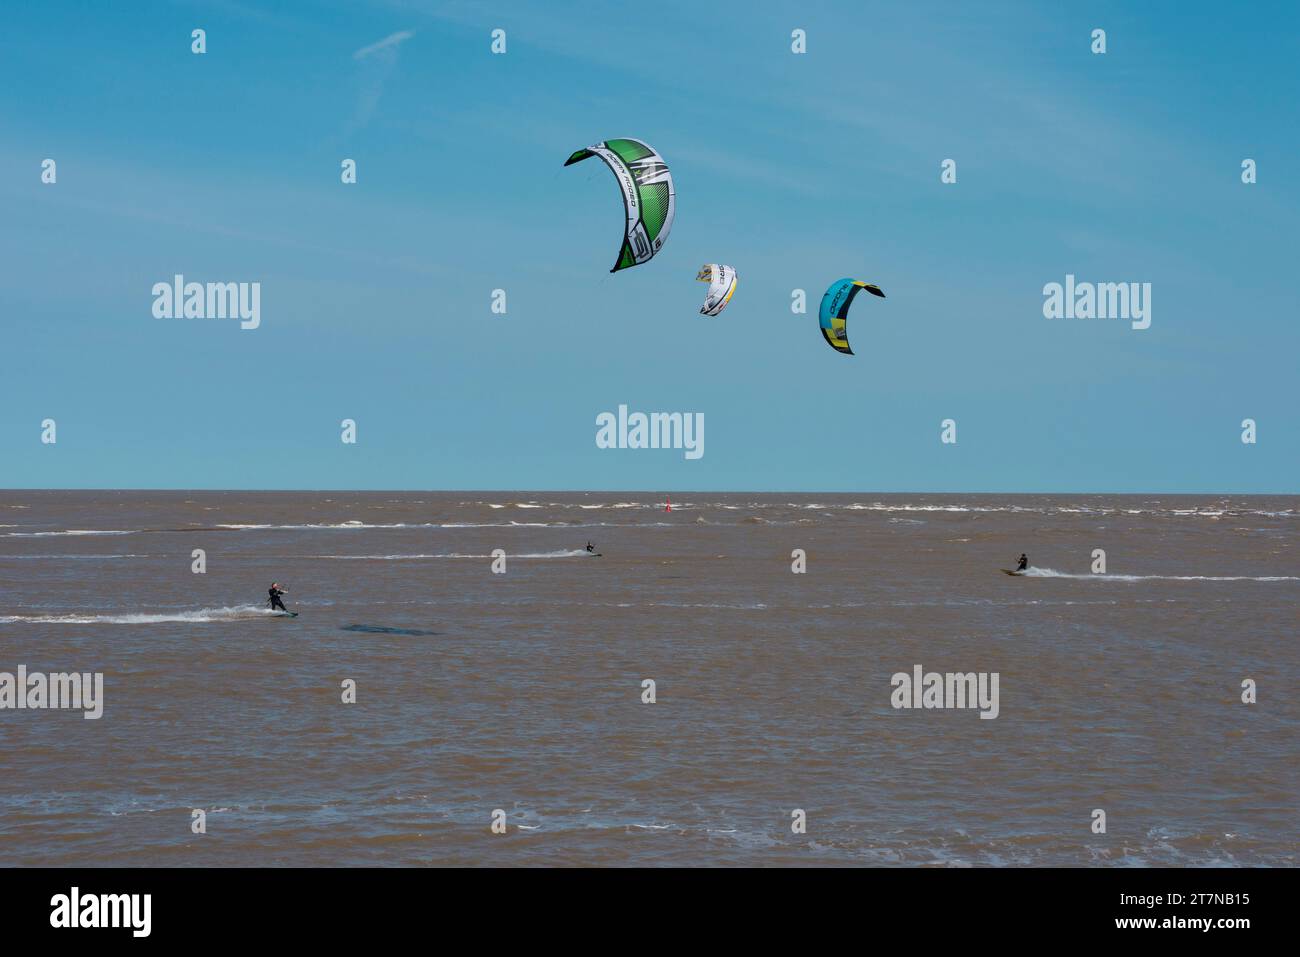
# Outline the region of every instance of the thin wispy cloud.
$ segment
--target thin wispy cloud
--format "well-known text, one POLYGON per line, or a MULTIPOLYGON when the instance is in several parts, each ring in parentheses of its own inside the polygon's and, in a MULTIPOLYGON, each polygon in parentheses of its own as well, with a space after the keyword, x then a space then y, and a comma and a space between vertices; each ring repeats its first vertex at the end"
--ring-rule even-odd
POLYGON ((358 68, 361 84, 358 94, 358 103, 345 135, 349 135, 367 125, 377 110, 388 78, 396 68, 399 50, 402 43, 414 36, 414 32, 405 30, 395 32, 376 42, 363 47, 353 53, 353 59, 362 65, 358 68))
POLYGON ((396 55, 396 51, 400 44, 414 36, 413 31, 398 31, 376 42, 361 48, 353 53, 353 59, 360 60, 375 54, 380 54, 386 57, 392 57, 396 55))

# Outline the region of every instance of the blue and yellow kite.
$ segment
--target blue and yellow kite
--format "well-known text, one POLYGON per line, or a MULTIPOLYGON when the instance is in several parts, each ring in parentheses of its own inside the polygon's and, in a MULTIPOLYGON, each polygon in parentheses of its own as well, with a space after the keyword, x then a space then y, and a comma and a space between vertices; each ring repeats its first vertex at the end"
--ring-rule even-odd
POLYGON ((845 354, 854 355, 847 340, 846 317, 851 304, 860 290, 864 289, 876 296, 885 298, 883 291, 876 285, 848 278, 844 278, 833 283, 827 290, 822 299, 819 312, 819 322, 822 333, 828 344, 837 351, 845 354))

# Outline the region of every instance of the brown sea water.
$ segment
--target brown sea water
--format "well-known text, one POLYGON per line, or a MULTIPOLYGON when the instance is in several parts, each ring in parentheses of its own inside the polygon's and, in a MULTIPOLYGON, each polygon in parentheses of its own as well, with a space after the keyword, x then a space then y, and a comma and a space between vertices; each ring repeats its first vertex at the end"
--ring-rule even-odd
POLYGON ((0 672, 104 672, 106 701, 99 721, 72 711, 0 710, 0 865, 754 864, 1296 865, 1300 680, 1300 497, 716 494, 654 493, 130 492, 1 491, 0 496, 0 672), (891 675, 924 671, 998 673, 1000 711, 893 709, 891 675), (271 580, 287 583, 296 619, 269 618, 264 599, 271 580), (1023 578, 1000 574, 1024 550, 1035 572, 1023 578), (207 810, 207 834, 191 833, 191 810, 207 810), (1105 549, 1108 574, 1091 574, 1093 549, 1105 549), (1243 680, 1258 683, 1258 704, 1241 703, 1243 680), (806 550, 807 574, 791 573, 793 549, 806 550), (807 812, 807 833, 791 833, 792 810, 807 812), (357 704, 340 703, 344 680, 356 681, 357 704), (491 833, 493 809, 506 812, 507 834, 491 833), (506 574, 492 574, 492 550, 506 551, 506 574), (1095 808, 1106 810, 1107 833, 1090 831, 1095 808), (206 551, 206 574, 192 573, 193 549, 206 551), (654 679, 657 701, 641 703, 643 680, 654 679))

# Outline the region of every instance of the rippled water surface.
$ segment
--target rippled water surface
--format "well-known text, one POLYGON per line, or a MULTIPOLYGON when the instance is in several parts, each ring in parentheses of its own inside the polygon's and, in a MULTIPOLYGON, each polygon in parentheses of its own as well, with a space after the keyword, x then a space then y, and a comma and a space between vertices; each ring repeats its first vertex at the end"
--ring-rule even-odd
POLYGON ((95 721, 70 711, 0 710, 0 864, 331 865, 514 864, 1295 865, 1300 611, 1300 498, 673 494, 671 511, 655 493, 40 492, 0 491, 0 672, 104 672, 104 715, 95 721), (999 711, 893 709, 891 676, 923 671, 998 673, 999 711), (271 617, 263 605, 270 581, 286 582, 296 619, 271 617), (1029 576, 1004 576, 1022 550, 1031 558, 1029 576), (207 834, 191 833, 192 810, 207 811, 207 834), (1106 834, 1091 833, 1093 809, 1106 811, 1106 834), (340 703, 343 681, 356 682, 357 703, 340 703), (1246 679, 1258 685, 1258 704, 1240 701, 1246 679), (494 809, 505 811, 507 834, 491 833, 494 809), (806 553, 807 574, 791 573, 794 549, 806 553), (807 813, 807 833, 792 832, 794 810, 807 813), (205 551, 206 574, 193 574, 194 549, 205 551), (492 574, 495 549, 505 551, 505 574, 492 574), (1094 549, 1105 550, 1105 573, 1093 573, 1094 549), (655 682, 655 704, 641 702, 646 679, 655 682))

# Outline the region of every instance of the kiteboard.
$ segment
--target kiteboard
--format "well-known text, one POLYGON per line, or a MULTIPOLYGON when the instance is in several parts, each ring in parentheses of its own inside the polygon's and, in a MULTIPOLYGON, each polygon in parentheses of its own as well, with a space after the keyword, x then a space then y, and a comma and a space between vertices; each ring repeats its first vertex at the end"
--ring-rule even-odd
POLYGON ((277 611, 273 612, 273 616, 278 617, 297 617, 299 613, 290 611, 277 611))
POLYGON ((1001 569, 1002 572, 1008 575, 1013 576, 1021 576, 1025 575, 1025 571, 1021 570, 1017 570, 1001 569))

